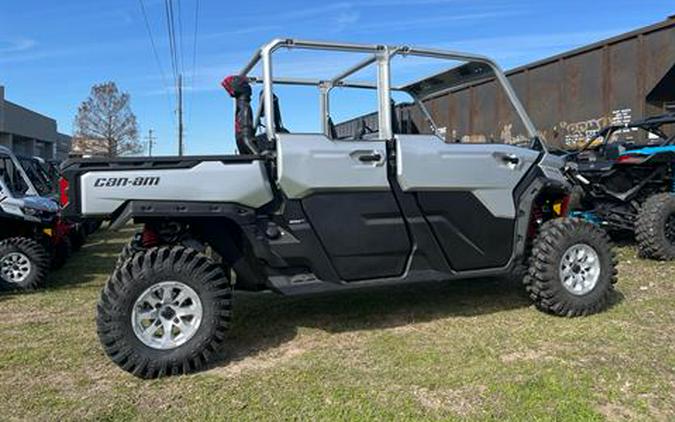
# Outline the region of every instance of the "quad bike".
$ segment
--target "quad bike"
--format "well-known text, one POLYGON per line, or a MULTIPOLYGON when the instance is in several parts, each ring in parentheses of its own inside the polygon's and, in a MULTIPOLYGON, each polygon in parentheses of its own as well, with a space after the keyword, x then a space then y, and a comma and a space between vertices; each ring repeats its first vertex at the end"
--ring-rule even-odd
POLYGON ((59 205, 39 183, 34 183, 35 179, 31 179, 30 172, 9 149, 0 146, 0 290, 28 290, 43 286, 51 265, 58 265, 61 258, 61 253, 68 243, 69 227, 59 217, 59 205))
POLYGON ((576 186, 570 206, 571 214, 584 219, 606 229, 617 236, 635 236, 641 257, 662 260, 675 260, 675 114, 668 114, 636 121, 623 125, 614 125, 604 128, 578 151, 567 154, 568 169, 576 186))
MULTIPOLYGON (((110 219, 113 230, 132 220, 145 226, 124 250, 98 302, 97 331, 106 353, 118 366, 140 377, 149 378, 191 372, 207 366, 216 349, 223 347, 232 318, 234 290, 269 291, 292 295, 421 282, 518 275, 536 306, 547 313, 564 316, 588 315, 606 308, 617 276, 613 251, 606 233, 591 223, 565 216, 570 185, 561 171, 564 161, 548 153, 500 67, 484 56, 402 46, 346 44, 283 39, 263 45, 238 75, 226 78, 222 85, 235 100, 238 155, 102 159, 78 159, 64 163, 61 183, 63 212, 66 217, 110 219), (527 147, 487 144, 446 144, 440 136, 397 134, 390 102, 392 90, 411 95, 436 133, 436 128, 422 100, 408 85, 393 86, 389 75, 392 60, 400 56, 466 61, 490 71, 500 84, 533 142, 527 147), (281 48, 360 53, 367 57, 331 79, 290 79, 272 77, 272 54, 281 48), (378 125, 337 140, 329 107, 331 89, 338 87, 371 90, 378 97, 378 125), (281 122, 280 102, 273 89, 280 84, 316 86, 320 99, 322 133, 291 133, 281 122), (346 78, 372 64, 377 68, 376 82, 356 82, 346 78), (254 117, 251 105, 253 84, 262 84, 261 103, 254 117), (262 61, 262 79, 247 76, 262 61)), ((476 75, 460 69, 456 75, 476 75)))

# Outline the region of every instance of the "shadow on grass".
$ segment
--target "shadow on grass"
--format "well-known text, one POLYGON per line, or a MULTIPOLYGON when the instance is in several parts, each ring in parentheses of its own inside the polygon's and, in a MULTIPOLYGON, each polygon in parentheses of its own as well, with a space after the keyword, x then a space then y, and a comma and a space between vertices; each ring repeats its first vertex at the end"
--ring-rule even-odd
MULTIPOLYGON (((233 324, 226 343, 212 367, 222 367, 280 346, 295 339, 299 327, 315 328, 331 333, 385 329, 449 318, 457 318, 491 314, 531 306, 531 301, 520 284, 499 279, 475 279, 373 288, 310 296, 284 297, 269 293, 239 293, 235 295, 234 317, 233 324)), ((615 290, 610 299, 609 309, 624 301, 623 293, 615 290)))
POLYGON ((223 366, 283 345, 296 337, 299 327, 309 327, 332 333, 392 328, 447 318, 456 318, 491 314, 530 306, 531 302, 520 285, 505 280, 493 279, 475 279, 373 288, 310 296, 284 297, 269 293, 239 293, 235 295, 234 320, 228 339, 213 367, 223 366))

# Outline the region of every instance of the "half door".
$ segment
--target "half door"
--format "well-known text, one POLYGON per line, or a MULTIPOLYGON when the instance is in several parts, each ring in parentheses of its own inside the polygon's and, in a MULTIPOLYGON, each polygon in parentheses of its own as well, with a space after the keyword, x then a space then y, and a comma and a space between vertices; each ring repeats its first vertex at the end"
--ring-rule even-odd
POLYGON ((350 281, 402 276, 411 248, 411 244, 402 214, 392 192, 387 175, 387 154, 385 141, 346 141, 332 140, 321 134, 278 134, 277 148, 278 184, 288 200, 299 202, 307 218, 329 257, 336 271, 343 280, 350 281))
POLYGON ((513 249, 516 212, 514 194, 516 187, 525 176, 539 155, 537 151, 510 145, 494 144, 448 144, 434 135, 397 135, 396 142, 397 164, 397 180, 404 194, 413 195, 432 230, 451 268, 460 271, 502 267, 508 263, 513 249))

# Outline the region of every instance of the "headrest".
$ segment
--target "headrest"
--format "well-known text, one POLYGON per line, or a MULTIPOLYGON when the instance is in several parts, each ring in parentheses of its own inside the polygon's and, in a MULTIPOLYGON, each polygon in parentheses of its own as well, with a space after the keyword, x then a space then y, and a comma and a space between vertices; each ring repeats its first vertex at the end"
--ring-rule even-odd
POLYGON ((230 96, 236 98, 242 95, 246 95, 250 96, 252 91, 248 78, 237 75, 232 75, 225 78, 221 83, 230 96))

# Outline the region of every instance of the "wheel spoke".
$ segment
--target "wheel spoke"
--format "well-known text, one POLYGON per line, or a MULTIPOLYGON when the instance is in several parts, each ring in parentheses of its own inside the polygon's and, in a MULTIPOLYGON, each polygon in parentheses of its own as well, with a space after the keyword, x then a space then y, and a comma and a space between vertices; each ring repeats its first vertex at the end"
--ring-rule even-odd
POLYGON ((164 287, 162 290, 162 302, 163 304, 167 304, 171 302, 172 298, 172 288, 168 287, 164 287))
POLYGON ((192 327, 190 323, 185 321, 185 320, 179 318, 179 322, 174 324, 178 329, 179 330, 181 335, 184 335, 190 331, 192 327))
POLYGON ((193 304, 191 304, 191 305, 183 307, 177 308, 175 308, 176 315, 179 317, 186 316, 190 316, 194 315, 195 312, 197 307, 193 304))
POLYGON ((180 290, 177 296, 173 299, 173 303, 174 303, 178 306, 182 305, 186 300, 190 298, 190 297, 186 292, 185 290, 180 290))
POLYGON ((143 330, 143 334, 154 338, 160 326, 156 325, 156 321, 151 321, 153 322, 144 329, 146 330, 143 330))
POLYGON ((138 311, 138 316, 141 320, 156 319, 157 317, 157 311, 155 308, 151 308, 147 309, 147 308, 140 311, 138 311))

